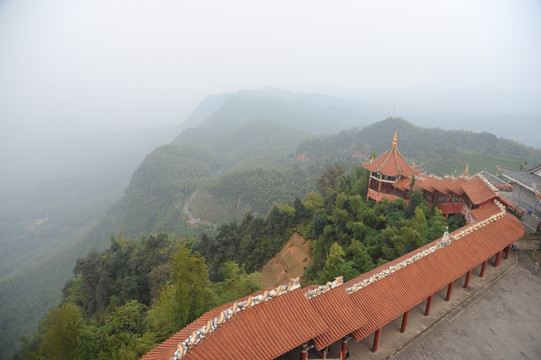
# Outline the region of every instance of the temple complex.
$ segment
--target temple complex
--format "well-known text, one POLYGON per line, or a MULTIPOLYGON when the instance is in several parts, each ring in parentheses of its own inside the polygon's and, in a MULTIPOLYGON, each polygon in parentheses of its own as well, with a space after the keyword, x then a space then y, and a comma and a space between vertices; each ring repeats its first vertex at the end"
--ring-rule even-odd
POLYGON ((513 205, 483 176, 440 177, 423 174, 398 151, 396 133, 391 148, 377 157, 363 164, 370 173, 367 199, 377 201, 400 198, 408 200, 412 190, 421 189, 424 199, 432 206, 437 206, 446 215, 461 213, 468 223, 463 227, 450 233, 446 231, 442 237, 394 260, 346 282, 340 277, 326 284, 301 288, 297 278, 277 288, 267 289, 209 311, 144 356, 143 360, 193 359, 247 360, 276 358, 291 351, 298 351, 300 360, 308 360, 310 348, 320 351, 322 359, 326 359, 329 345, 341 343, 338 359, 345 360, 349 341, 358 341, 373 335, 372 351, 376 352, 382 338, 381 329, 396 318, 402 317, 401 333, 406 331, 409 311, 418 304, 426 302, 424 314, 429 317, 433 295, 447 287, 446 301, 450 300, 455 281, 466 274, 463 286, 467 288, 474 270, 483 278, 489 259, 495 268, 509 256, 511 245, 525 234, 521 221, 508 211, 513 205))
POLYGON ((367 160, 363 165, 370 173, 367 196, 367 200, 371 199, 377 201, 385 199, 392 200, 398 198, 409 200, 411 192, 421 188, 423 197, 429 206, 437 206, 447 218, 453 214, 462 214, 468 223, 473 221, 471 211, 491 202, 497 198, 507 206, 513 206, 509 200, 500 194, 498 189, 480 173, 475 176, 469 176, 467 172, 458 177, 447 176, 441 177, 429 174, 421 174, 419 169, 402 155, 397 148, 397 134, 395 133, 392 147, 374 159, 367 160))

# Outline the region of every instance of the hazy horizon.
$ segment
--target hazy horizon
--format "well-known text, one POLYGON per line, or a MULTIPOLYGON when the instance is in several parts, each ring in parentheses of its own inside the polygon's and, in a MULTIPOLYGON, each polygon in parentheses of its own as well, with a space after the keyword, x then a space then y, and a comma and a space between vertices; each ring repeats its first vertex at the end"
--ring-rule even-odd
POLYGON ((541 132, 541 125, 530 116, 541 116, 541 47, 541 1, 381 1, 377 2, 273 1, 256 2, 239 0, 230 2, 204 1, 187 3, 170 0, 149 1, 101 0, 89 2, 66 0, 2 0, 0 4, 0 135, 2 161, 12 160, 13 155, 48 146, 57 139, 100 129, 109 130, 155 128, 182 123, 206 96, 268 87, 299 92, 321 93, 355 100, 381 109, 382 117, 396 115, 422 126, 490 131, 490 122, 482 122, 486 116, 511 115, 510 127, 526 127, 528 135, 541 132), (516 123, 516 116, 522 116, 522 123, 516 123))

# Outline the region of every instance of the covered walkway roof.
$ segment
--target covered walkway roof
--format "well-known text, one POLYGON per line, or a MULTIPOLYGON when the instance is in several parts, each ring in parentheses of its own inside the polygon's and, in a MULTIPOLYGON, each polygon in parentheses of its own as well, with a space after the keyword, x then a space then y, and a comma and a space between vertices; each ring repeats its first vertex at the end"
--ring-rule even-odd
POLYGON ((300 289, 298 283, 293 281, 287 286, 257 294, 239 301, 211 310, 141 358, 146 360, 187 359, 247 359, 273 359, 311 340, 320 349, 350 334, 358 341, 369 335, 513 243, 525 234, 520 220, 505 211, 504 206, 497 202, 488 204, 486 210, 478 210, 475 222, 384 265, 343 284, 338 280, 325 286, 300 289))

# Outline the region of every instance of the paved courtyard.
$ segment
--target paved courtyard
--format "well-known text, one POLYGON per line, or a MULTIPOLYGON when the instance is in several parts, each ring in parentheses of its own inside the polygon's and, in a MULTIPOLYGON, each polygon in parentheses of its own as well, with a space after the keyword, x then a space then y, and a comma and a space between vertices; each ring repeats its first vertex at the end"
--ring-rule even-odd
POLYGON ((530 252, 521 252, 507 261, 519 261, 492 284, 479 294, 458 307, 432 329, 416 339, 395 355, 390 357, 393 360, 430 359, 541 359, 541 272, 537 275, 532 274, 533 262, 530 258, 530 252))

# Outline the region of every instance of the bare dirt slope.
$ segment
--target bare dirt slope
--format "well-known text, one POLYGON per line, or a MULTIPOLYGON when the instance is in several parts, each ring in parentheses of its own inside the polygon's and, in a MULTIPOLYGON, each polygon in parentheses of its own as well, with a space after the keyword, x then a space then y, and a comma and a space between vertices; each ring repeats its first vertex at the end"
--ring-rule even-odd
POLYGON ((262 273, 264 286, 276 286, 287 283, 290 279, 298 277, 303 278, 306 267, 312 263, 311 244, 311 240, 305 240, 299 233, 294 233, 279 253, 263 266, 262 273))

